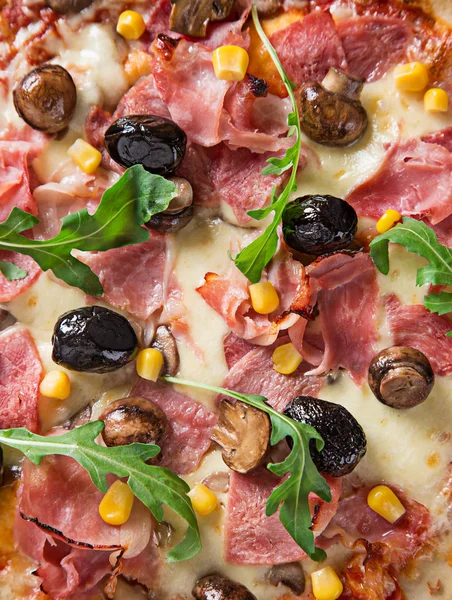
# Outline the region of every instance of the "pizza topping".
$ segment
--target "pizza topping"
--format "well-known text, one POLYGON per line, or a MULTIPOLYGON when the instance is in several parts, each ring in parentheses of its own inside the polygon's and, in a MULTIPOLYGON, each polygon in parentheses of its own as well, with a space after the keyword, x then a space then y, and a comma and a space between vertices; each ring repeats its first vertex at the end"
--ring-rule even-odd
POLYGON ((212 61, 215 73, 218 79, 229 81, 241 81, 245 76, 249 63, 249 56, 247 51, 239 46, 230 45, 226 46, 220 46, 214 50, 212 57, 212 61))
POLYGON ((136 397, 130 397, 113 401, 98 418, 104 422, 104 428, 101 434, 106 446, 120 446, 133 443, 154 444, 158 445, 163 438, 168 426, 168 420, 164 412, 155 403, 148 399, 136 397))
POLYGON ((102 159, 102 155, 100 151, 95 148, 90 144, 81 138, 78 138, 70 147, 67 151, 67 154, 82 171, 87 174, 93 174, 97 170, 101 163, 102 159))
POLYGON ((66 69, 58 65, 51 65, 47 64, 34 69, 27 74, 14 90, 13 94, 15 107, 20 117, 33 128, 51 134, 64 130, 68 125, 73 115, 77 100, 77 92, 73 79, 66 69))
POLYGON ((124 38, 128 40, 137 40, 142 36, 146 29, 146 24, 141 14, 133 10, 126 10, 121 13, 117 22, 116 31, 124 38))
POLYGON ((110 155, 117 163, 126 168, 135 165, 140 164, 148 171, 155 174, 164 175, 172 174, 180 164, 185 154, 186 144, 186 134, 172 120, 154 115, 133 115, 120 118, 109 127, 105 134, 105 144, 110 155))
POLYGON ((397 222, 401 221, 402 217, 399 212, 388 208, 376 223, 376 228, 377 232, 381 234, 385 233, 394 226, 397 222))
POLYGON ((193 190, 191 184, 185 179, 181 177, 172 177, 168 179, 176 186, 176 195, 171 201, 166 210, 152 216, 145 226, 164 234, 174 233, 184 228, 192 219, 194 213, 193 202, 193 190))
POLYGON ((394 346, 381 351, 372 361, 369 368, 369 386, 376 397, 379 401, 392 407, 402 409, 414 407, 425 401, 433 388, 434 380, 434 374, 431 364, 424 354, 412 347, 394 346))
POLYGON ((134 500, 134 496, 132 491, 128 485, 120 480, 116 480, 109 488, 99 504, 99 515, 106 524, 117 526, 124 525, 129 519, 132 511, 134 500))
POLYGON ((270 570, 267 576, 267 579, 271 585, 278 587, 282 585, 287 587, 297 595, 301 595, 305 590, 305 577, 303 569, 299 562, 292 562, 273 566, 270 570))
POLYGON ((254 311, 259 314, 266 315, 276 311, 280 303, 279 297, 271 281, 265 281, 249 285, 249 291, 251 304, 254 311))
POLYGON ((301 197, 288 204, 284 210, 282 217, 284 239, 290 247, 300 252, 317 256, 338 251, 351 246, 358 224, 358 219, 355 211, 347 202, 332 196, 310 195, 301 197))
POLYGON ((447 113, 449 106, 449 97, 446 91, 440 88, 431 88, 425 93, 424 98, 424 107, 427 112, 438 112, 447 113))
POLYGON ((393 524, 397 522, 407 511, 396 495, 390 488, 384 485, 379 485, 370 490, 367 498, 367 502, 370 508, 390 523, 393 524))
POLYGON ((197 581, 192 591, 193 597, 197 600, 256 600, 256 598, 249 590, 239 583, 219 574, 212 574, 197 581))
POLYGON ((158 379, 162 370, 164 362, 163 356, 161 352, 155 348, 146 348, 138 352, 136 359, 136 371, 138 376, 149 381, 156 382, 158 379))
POLYGON ((78 13, 92 4, 94 0, 46 0, 46 5, 51 8, 55 11, 63 14, 78 13))
POLYGON ((269 449, 271 430, 270 420, 267 414, 258 409, 238 401, 233 404, 226 400, 221 400, 219 408, 219 421, 212 431, 211 439, 222 447, 222 459, 230 469, 240 473, 247 473, 261 465, 269 449))
POLYGON ((207 34, 207 27, 210 22, 222 21, 228 18, 234 5, 234 0, 203 0, 196 2, 192 0, 172 0, 172 9, 170 17, 169 28, 173 31, 190 37, 199 38, 204 38, 207 34))
POLYGON ((193 507, 196 513, 201 516, 207 516, 216 510, 218 506, 218 499, 215 493, 202 483, 197 483, 190 491, 187 496, 189 496, 193 507))
POLYGON ((162 353, 164 360, 164 374, 166 375, 175 376, 179 369, 179 355, 176 342, 169 327, 162 325, 157 328, 152 344, 152 347, 157 349, 162 353))
POLYGON ((135 358, 138 347, 137 337, 133 329, 125 317, 109 309, 98 306, 92 306, 69 311, 60 317, 55 326, 52 339, 53 349, 52 357, 54 362, 71 370, 95 373, 103 373, 115 370, 123 366, 135 358))
POLYGON ((39 390, 41 394, 46 397, 62 400, 66 400, 69 396, 71 392, 71 381, 68 375, 64 371, 54 370, 46 373, 46 374, 40 385, 39 390))
POLYGON ((307 396, 298 396, 285 408, 284 413, 298 422, 308 424, 315 428, 323 438, 324 444, 323 450, 319 451, 314 444, 310 444, 310 450, 312 458, 320 472, 328 474, 334 477, 340 477, 351 473, 365 455, 367 444, 366 437, 362 428, 350 412, 346 410, 343 406, 307 396))
POLYGON ((368 125, 368 115, 359 100, 360 94, 364 81, 350 77, 335 67, 331 67, 328 73, 321 84, 315 81, 306 83, 300 88, 298 95, 301 115, 300 124, 302 131, 312 140, 322 145, 343 147, 353 145, 363 137, 368 125))
POLYGON ((420 62, 413 62, 411 63, 403 64, 396 67, 394 71, 394 78, 397 89, 408 92, 420 92, 424 90, 428 84, 429 80, 429 74, 428 67, 424 64, 420 62))
POLYGON ((343 591, 343 584, 334 570, 331 566, 326 566, 320 570, 316 571, 311 574, 312 590, 316 600, 337 600, 343 591))
POLYGON ((303 360, 303 358, 294 345, 290 341, 290 343, 280 345, 273 351, 272 355, 273 369, 279 373, 286 375, 289 375, 295 372, 298 368, 303 360))

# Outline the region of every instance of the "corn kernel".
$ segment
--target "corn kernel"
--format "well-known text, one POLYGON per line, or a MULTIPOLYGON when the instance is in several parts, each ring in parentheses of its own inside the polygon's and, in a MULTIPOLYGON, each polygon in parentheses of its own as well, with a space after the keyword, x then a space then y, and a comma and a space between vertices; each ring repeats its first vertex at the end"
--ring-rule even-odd
POLYGON ((136 361, 136 370, 139 376, 144 379, 156 382, 162 369, 164 362, 163 354, 158 350, 154 348, 148 348, 139 352, 136 361))
POLYGON ((413 63, 402 64, 397 66, 394 71, 395 86, 401 91, 414 92, 423 91, 428 84, 429 76, 428 67, 424 64, 420 62, 411 62, 413 63))
POLYGON ((212 61, 215 73, 218 79, 232 81, 239 81, 243 79, 246 73, 249 63, 249 56, 246 50, 238 46, 230 45, 225 46, 221 46, 214 50, 212 56, 212 61))
POLYGON ((204 485, 198 482, 191 490, 188 494, 191 500, 192 505, 197 514, 201 516, 206 516, 212 513, 218 507, 218 499, 214 492, 204 485))
POLYGON ((129 53, 124 63, 124 71, 129 85, 135 84, 138 79, 151 73, 151 63, 149 54, 139 50, 134 49, 129 53))
POLYGON ((382 234, 386 232, 392 228, 397 222, 401 220, 402 216, 399 212, 388 208, 376 224, 376 228, 378 233, 382 234))
POLYGON ((47 373, 42 381, 40 385, 40 392, 43 396, 60 400, 64 400, 68 398, 71 392, 71 382, 69 376, 63 371, 54 370, 47 373))
POLYGON ((440 88, 431 88, 425 93, 424 98, 424 107, 426 111, 431 112, 448 112, 449 99, 446 91, 440 88))
POLYGON ((255 311, 260 314, 268 314, 276 310, 279 305, 279 297, 273 285, 269 280, 265 282, 260 282, 249 286, 249 290, 252 306, 255 311))
POLYGON ((116 30, 121 36, 128 40, 137 40, 142 36, 146 28, 146 25, 141 14, 132 10, 126 10, 121 13, 118 19, 116 30))
POLYGON ((79 137, 66 152, 69 156, 82 171, 88 174, 91 174, 95 172, 99 166, 102 160, 102 156, 99 151, 84 140, 79 137))
POLYGON ((292 343, 288 343, 280 346, 275 349, 272 355, 272 361, 274 364, 273 369, 282 374, 288 375, 294 372, 301 363, 303 359, 301 355, 292 343))
POLYGON ((105 522, 111 525, 121 525, 127 522, 130 516, 132 510, 134 499, 134 494, 128 485, 120 480, 116 480, 107 491, 99 505, 99 515, 105 522))
POLYGON ((392 524, 402 517, 406 510, 394 492, 388 487, 384 485, 380 485, 373 488, 368 494, 367 503, 371 509, 392 524))
POLYGON ((311 574, 312 589, 315 597, 318 600, 336 600, 342 594, 343 588, 343 584, 331 566, 328 566, 311 574))

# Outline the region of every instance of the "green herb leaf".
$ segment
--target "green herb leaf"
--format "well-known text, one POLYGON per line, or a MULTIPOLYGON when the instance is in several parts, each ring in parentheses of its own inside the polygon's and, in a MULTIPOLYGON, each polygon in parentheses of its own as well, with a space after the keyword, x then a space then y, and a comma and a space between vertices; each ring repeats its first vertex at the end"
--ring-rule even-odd
POLYGON ((167 505, 182 517, 188 524, 187 534, 183 541, 168 553, 167 559, 170 563, 188 559, 196 555, 201 549, 200 535, 197 520, 187 493, 190 488, 185 482, 167 468, 146 464, 147 460, 154 457, 161 451, 157 445, 134 443, 126 446, 104 447, 94 442, 105 425, 100 421, 94 421, 58 436, 42 436, 34 434, 23 428, 0 430, 0 443, 20 451, 35 464, 39 465, 45 456, 57 454, 73 458, 87 471, 96 487, 104 493, 108 490, 106 476, 110 473, 122 478, 127 477, 127 481, 134 494, 152 513, 159 522, 164 518, 162 503, 167 505))
MULTIPOLYGON (((404 216, 403 221, 385 233, 375 238, 370 245, 370 254, 376 266, 383 274, 387 275, 389 271, 389 255, 388 246, 390 242, 404 246, 407 250, 425 258, 430 264, 417 270, 416 285, 420 286, 429 283, 433 285, 452 285, 452 250, 440 244, 434 231, 424 223, 404 216)), ((452 311, 452 293, 442 292, 438 294, 431 294, 424 297, 424 305, 431 312, 443 315, 452 311)))
POLYGON ((269 415, 272 427, 271 446, 290 436, 294 445, 288 457, 282 462, 268 465, 268 469, 279 476, 290 475, 287 479, 273 491, 267 502, 266 511, 267 516, 271 516, 280 508, 280 520, 284 527, 296 542, 313 560, 320 561, 326 557, 325 552, 315 546, 314 536, 311 530, 312 522, 308 501, 309 492, 313 492, 326 502, 330 502, 332 498, 329 486, 323 477, 319 473, 312 460, 309 449, 310 439, 315 439, 317 448, 320 452, 324 445, 322 439, 315 429, 306 424, 299 423, 272 408, 264 396, 243 394, 222 388, 171 377, 161 378, 168 382, 207 390, 220 394, 227 395, 263 411, 269 415))
POLYGON ((27 272, 19 267, 17 267, 14 263, 8 262, 1 260, 0 263, 0 271, 5 278, 9 281, 18 280, 25 278, 27 276, 27 272))
POLYGON ((292 192, 297 188, 296 181, 297 171, 300 159, 301 147, 301 133, 298 109, 293 90, 294 86, 287 75, 281 63, 275 50, 271 44, 261 26, 255 5, 252 9, 252 17, 257 32, 270 55, 285 85, 292 103, 292 111, 288 117, 289 130, 288 136, 296 135, 295 143, 286 152, 282 158, 268 158, 269 165, 261 172, 265 175, 280 175, 291 169, 291 173, 288 183, 277 199, 274 189, 272 193, 272 201, 269 207, 250 211, 247 214, 253 218, 261 220, 274 211, 273 221, 261 235, 239 253, 234 260, 236 267, 253 283, 257 283, 260 279, 264 268, 269 263, 276 251, 278 242, 277 228, 281 220, 283 212, 292 192))
MULTIPOLYGON (((92 216, 85 208, 63 218, 61 231, 57 236, 49 240, 34 240, 18 234, 39 223, 38 219, 17 208, 13 209, 6 221, 0 224, 0 249, 12 251, 31 256, 44 271, 50 270, 69 285, 77 287, 89 294, 97 296, 103 294, 103 288, 98 278, 89 267, 72 256, 72 250, 89 251, 102 251, 147 241, 150 233, 142 226, 153 215, 166 209, 169 203, 176 194, 176 188, 174 184, 160 176, 149 173, 140 165, 135 165, 126 171, 119 181, 104 193, 98 208, 92 216)), ((7 277, 13 278, 14 270, 3 265, 0 269, 7 277)), ((23 277, 24 270, 16 271, 18 277, 23 277)))

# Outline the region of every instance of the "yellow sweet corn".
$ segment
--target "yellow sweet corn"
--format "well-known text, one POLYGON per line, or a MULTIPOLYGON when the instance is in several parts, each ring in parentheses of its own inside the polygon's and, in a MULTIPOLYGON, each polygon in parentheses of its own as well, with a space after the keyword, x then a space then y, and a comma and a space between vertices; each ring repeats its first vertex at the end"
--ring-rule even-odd
POLYGON ((369 507, 375 512, 392 524, 402 517, 406 510, 405 508, 396 495, 390 488, 384 485, 380 485, 375 487, 369 492, 367 500, 369 507))
POLYGON ((42 381, 40 385, 40 392, 43 396, 60 400, 64 400, 68 398, 71 392, 71 382, 69 376, 63 371, 54 370, 47 373, 42 381))
POLYGON ((127 522, 130 516, 132 510, 134 499, 134 494, 128 485, 120 480, 116 480, 108 490, 104 496, 99 506, 99 515, 105 522, 111 525, 121 525, 127 522))
POLYGON ((336 600, 342 594, 343 588, 343 584, 334 570, 330 565, 322 569, 311 574, 311 578, 312 588, 314 595, 317 600, 336 600))
POLYGON ((212 61, 215 73, 218 79, 232 81, 239 81, 243 79, 246 73, 249 63, 249 56, 246 50, 238 46, 230 45, 221 46, 214 50, 212 56, 212 61))
POLYGON ((188 494, 191 500, 192 505, 197 514, 201 516, 206 516, 212 513, 218 507, 218 499, 214 492, 201 483, 197 483, 188 494))
POLYGON ((124 71, 129 85, 133 85, 138 79, 151 73, 151 63, 149 54, 142 51, 134 49, 128 55, 124 63, 124 71))
POLYGON ((102 160, 102 155, 97 149, 81 138, 78 138, 67 151, 68 155, 81 170, 87 174, 91 174, 95 172, 99 166, 102 160))
POLYGON ((269 280, 265 282, 260 282, 249 286, 249 290, 252 306, 255 311, 260 314, 268 314, 276 310, 279 305, 279 297, 273 285, 269 280))
POLYGON ((142 36, 146 28, 144 20, 141 14, 132 10, 126 10, 121 13, 118 19, 116 30, 121 36, 128 40, 137 40, 142 36))
POLYGON ((401 220, 402 216, 399 212, 388 208, 376 224, 376 228, 378 233, 382 234, 386 232, 394 226, 397 222, 401 220))
POLYGON ((292 343, 288 343, 280 346, 275 349, 272 355, 272 360, 274 364, 273 369, 282 374, 289 375, 295 371, 301 363, 303 359, 301 355, 292 343))
POLYGON ((424 64, 420 62, 411 62, 413 63, 402 64, 397 66, 394 71, 395 86, 401 91, 414 92, 419 92, 424 90, 428 84, 429 78, 429 74, 428 67, 424 64))
POLYGON ((425 93, 424 98, 424 107, 426 111, 431 112, 448 112, 449 100, 448 95, 446 91, 440 88, 431 88, 425 93))
POLYGON ((136 361, 136 370, 139 376, 144 379, 156 382, 162 369, 164 362, 163 354, 158 350, 154 348, 146 348, 138 353, 136 361))

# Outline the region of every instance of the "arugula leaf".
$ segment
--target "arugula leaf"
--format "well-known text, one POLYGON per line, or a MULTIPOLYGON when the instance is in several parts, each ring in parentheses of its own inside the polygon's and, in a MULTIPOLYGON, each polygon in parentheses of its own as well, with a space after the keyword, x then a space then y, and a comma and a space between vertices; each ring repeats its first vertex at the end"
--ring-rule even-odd
MULTIPOLYGON (((427 283, 434 285, 452 285, 452 250, 440 244, 434 231, 424 223, 404 216, 403 221, 385 233, 375 238, 370 245, 370 254, 376 266, 383 274, 387 275, 389 271, 389 257, 388 246, 390 242, 404 246, 407 250, 425 258, 430 264, 417 270, 416 285, 420 286, 427 283)), ((431 312, 443 315, 452 311, 452 293, 446 292, 436 293, 424 297, 424 305, 431 312)))
POLYGON ((306 424, 299 423, 269 406, 265 397, 258 395, 248 395, 217 387, 167 376, 161 378, 168 382, 207 390, 220 394, 227 395, 263 411, 269 415, 272 427, 271 443, 272 447, 289 436, 292 440, 293 446, 288 457, 282 462, 268 465, 269 470, 279 476, 290 475, 287 479, 273 491, 267 502, 266 515, 271 517, 280 507, 280 520, 284 527, 296 542, 309 556, 312 560, 321 561, 326 558, 325 552, 315 546, 314 536, 311 530, 312 522, 308 501, 309 492, 313 492, 326 502, 331 502, 332 497, 328 484, 318 471, 312 460, 309 449, 310 440, 314 438, 318 450, 321 451, 324 445, 323 440, 314 428, 306 424))
POLYGON ((271 203, 267 208, 248 211, 248 215, 255 219, 262 220, 272 212, 274 213, 272 222, 261 235, 239 253, 234 260, 236 267, 253 283, 257 283, 260 279, 264 268, 269 263, 276 251, 278 242, 277 228, 281 220, 283 212, 292 192, 296 191, 297 187, 296 177, 301 153, 301 133, 298 109, 293 90, 294 86, 287 75, 281 63, 275 50, 268 39, 259 21, 256 6, 252 7, 252 17, 257 32, 270 55, 285 85, 292 103, 292 111, 288 117, 289 132, 288 137, 296 135, 295 143, 286 152, 282 158, 269 158, 267 162, 271 163, 261 173, 265 175, 280 175, 291 169, 291 173, 288 183, 277 199, 274 188, 272 192, 271 203))
MULTIPOLYGON (((169 203, 176 194, 176 186, 171 182, 158 175, 149 173, 140 165, 135 165, 127 170, 118 182, 105 192, 95 213, 91 216, 85 208, 63 218, 61 232, 55 237, 48 240, 33 240, 19 234, 40 222, 37 218, 15 207, 6 221, 0 224, 0 250, 8 250, 31 256, 44 271, 51 270, 56 276, 72 286, 78 287, 86 293, 97 296, 103 294, 103 288, 98 278, 89 267, 72 256, 72 250, 91 251, 102 251, 147 241, 150 233, 142 226, 151 216, 166 209, 169 203)), ((10 279, 25 277, 25 272, 9 263, 4 263, 0 268, 1 272, 10 279)))
POLYGON ((12 263, 0 260, 0 271, 5 278, 9 281, 18 280, 25 278, 27 276, 27 272, 19 267, 12 263))
POLYGON ((187 493, 190 488, 185 482, 167 468, 146 464, 147 460, 154 457, 161 451, 157 445, 134 443, 126 446, 104 447, 94 442, 105 425, 100 421, 94 421, 57 436, 42 436, 34 434, 23 428, 0 430, 0 443, 19 450, 35 464, 39 465, 45 456, 57 454, 73 458, 87 471, 96 487, 104 493, 109 489, 105 478, 110 473, 122 478, 127 477, 127 481, 134 494, 151 512, 158 521, 162 521, 164 516, 162 504, 166 504, 183 518, 188 524, 187 533, 183 541, 168 553, 167 560, 171 562, 186 560, 196 555, 201 549, 200 535, 197 520, 187 493))

